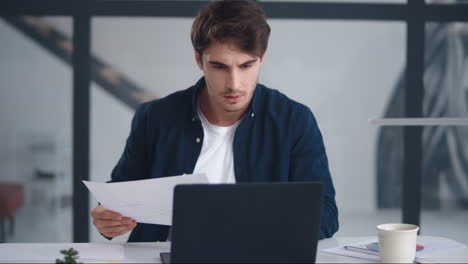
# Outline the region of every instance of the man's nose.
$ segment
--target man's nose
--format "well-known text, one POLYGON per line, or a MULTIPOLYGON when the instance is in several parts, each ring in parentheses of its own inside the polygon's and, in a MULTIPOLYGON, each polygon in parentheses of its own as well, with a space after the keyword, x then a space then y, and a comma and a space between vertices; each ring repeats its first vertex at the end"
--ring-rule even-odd
POLYGON ((241 81, 241 77, 238 71, 236 70, 231 70, 228 75, 226 86, 230 89, 233 90, 239 90, 241 81))

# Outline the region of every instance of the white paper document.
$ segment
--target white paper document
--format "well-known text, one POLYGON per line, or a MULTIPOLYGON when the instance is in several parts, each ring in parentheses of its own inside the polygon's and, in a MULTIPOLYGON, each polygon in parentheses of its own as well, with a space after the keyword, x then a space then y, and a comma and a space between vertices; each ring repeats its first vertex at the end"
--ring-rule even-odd
POLYGON ((191 175, 175 176, 152 179, 111 183, 98 183, 83 181, 92 194, 94 198, 102 204, 105 208, 119 213, 124 216, 129 217, 141 223, 168 225, 172 225, 172 213, 174 186, 181 184, 209 184, 205 174, 189 174, 191 175))
MULTIPOLYGON (((420 263, 431 263, 430 258, 436 256, 447 253, 452 251, 461 250, 467 247, 465 245, 453 240, 440 238, 422 237, 417 237, 417 244, 423 245, 424 249, 420 251, 416 252, 415 262, 420 263)), ((379 256, 347 250, 342 246, 338 247, 320 250, 323 252, 338 255, 346 256, 374 261, 379 262, 380 260, 379 256)), ((372 243, 377 242, 377 238, 375 238, 347 245, 347 246, 364 247, 364 245, 372 243)))
MULTIPOLYGON (((352 251, 344 249, 344 245, 339 247, 324 249, 320 250, 326 253, 338 255, 345 256, 362 259, 369 260, 377 262, 381 261, 380 260, 379 256, 368 254, 352 251)), ((369 240, 363 241, 359 243, 349 244, 350 246, 359 245, 364 245, 369 243, 376 242, 376 239, 371 239, 373 240, 369 240)))

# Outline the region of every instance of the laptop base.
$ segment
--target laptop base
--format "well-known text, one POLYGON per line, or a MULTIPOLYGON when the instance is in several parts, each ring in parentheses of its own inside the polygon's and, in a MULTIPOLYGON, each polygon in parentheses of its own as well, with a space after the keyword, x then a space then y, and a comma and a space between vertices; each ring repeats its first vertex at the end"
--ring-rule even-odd
POLYGON ((170 252, 162 252, 164 253, 160 253, 160 258, 161 256, 162 263, 166 264, 170 264, 170 252))

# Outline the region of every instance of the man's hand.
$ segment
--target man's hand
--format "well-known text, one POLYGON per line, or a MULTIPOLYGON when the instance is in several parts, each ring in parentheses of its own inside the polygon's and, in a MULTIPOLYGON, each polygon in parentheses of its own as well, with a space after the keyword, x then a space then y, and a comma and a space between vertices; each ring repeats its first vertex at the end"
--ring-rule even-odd
POLYGON ((136 221, 128 217, 125 217, 120 214, 106 209, 101 205, 96 207, 91 211, 91 215, 93 218, 93 223, 94 225, 100 233, 108 237, 115 237, 126 233, 132 230, 136 227, 136 221))

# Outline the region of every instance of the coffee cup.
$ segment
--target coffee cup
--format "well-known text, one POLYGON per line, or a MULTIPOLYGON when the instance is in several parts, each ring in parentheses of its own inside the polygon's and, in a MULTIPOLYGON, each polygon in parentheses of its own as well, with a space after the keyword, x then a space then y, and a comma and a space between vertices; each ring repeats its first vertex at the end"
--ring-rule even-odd
POLYGON ((416 252, 416 244, 417 234, 419 227, 415 225, 409 224, 395 223, 397 224, 382 224, 377 226, 379 243, 379 252, 381 263, 412 263, 414 260, 416 252))

